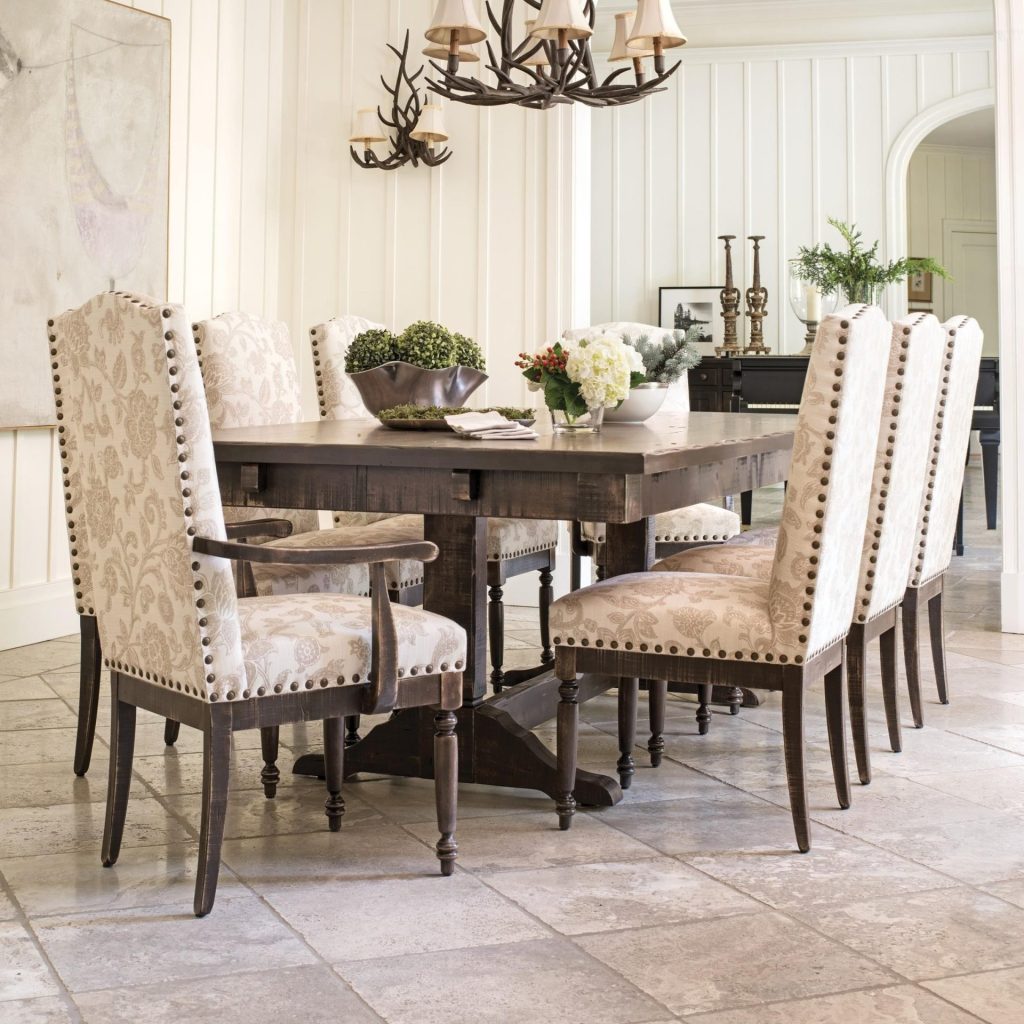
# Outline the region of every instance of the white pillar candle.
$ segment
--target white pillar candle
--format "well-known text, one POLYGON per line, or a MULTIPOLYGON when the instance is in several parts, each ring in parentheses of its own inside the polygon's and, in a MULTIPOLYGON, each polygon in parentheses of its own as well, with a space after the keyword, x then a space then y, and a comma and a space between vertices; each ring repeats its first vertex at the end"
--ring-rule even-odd
POLYGON ((821 314, 821 295, 817 287, 812 284, 807 284, 805 289, 806 309, 806 320, 809 322, 820 322, 821 314))

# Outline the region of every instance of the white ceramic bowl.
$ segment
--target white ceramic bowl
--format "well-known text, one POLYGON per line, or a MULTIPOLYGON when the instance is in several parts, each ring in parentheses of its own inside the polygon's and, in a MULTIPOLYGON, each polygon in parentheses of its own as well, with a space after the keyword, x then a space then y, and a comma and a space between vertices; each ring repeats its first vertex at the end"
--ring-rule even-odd
POLYGON ((632 389, 627 397, 618 408, 605 408, 604 422, 609 423, 638 424, 644 422, 658 412, 666 400, 670 384, 644 383, 632 389))

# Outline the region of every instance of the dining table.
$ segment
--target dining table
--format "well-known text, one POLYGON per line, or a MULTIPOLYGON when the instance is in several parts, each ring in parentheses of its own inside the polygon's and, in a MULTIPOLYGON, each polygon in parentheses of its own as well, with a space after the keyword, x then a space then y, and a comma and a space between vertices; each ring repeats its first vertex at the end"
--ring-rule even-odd
MULTIPOLYGON (((548 668, 496 695, 487 693, 486 524, 488 517, 606 522, 605 573, 609 576, 649 569, 654 559, 656 514, 785 481, 793 443, 794 417, 767 413, 665 412, 641 424, 605 424, 598 433, 556 432, 539 426, 536 440, 475 440, 444 431, 388 429, 374 420, 332 420, 216 430, 213 438, 223 505, 423 515, 425 539, 437 545, 439 556, 424 566, 423 607, 458 622, 467 632, 468 652, 463 674, 463 705, 458 717, 460 781, 556 793, 555 755, 531 730, 556 716, 559 682, 548 668)), ((346 776, 362 773, 433 778, 433 711, 413 708, 393 715, 344 751, 346 776)), ((606 807, 620 801, 623 792, 614 777, 579 769, 575 791, 579 803, 606 807)), ((582 677, 578 699, 582 702, 617 684, 615 679, 582 677)), ((322 757, 308 753, 295 764, 297 774, 323 774, 322 757)))

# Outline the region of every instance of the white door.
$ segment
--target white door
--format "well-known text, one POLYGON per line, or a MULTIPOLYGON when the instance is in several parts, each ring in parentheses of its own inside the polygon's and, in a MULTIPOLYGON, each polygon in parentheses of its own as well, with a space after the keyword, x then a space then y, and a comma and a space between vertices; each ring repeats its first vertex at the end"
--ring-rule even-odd
POLYGON ((947 233, 946 259, 952 280, 946 283, 944 290, 945 317, 966 313, 978 320, 984 332, 984 355, 999 355, 997 273, 997 237, 995 231, 981 230, 964 230, 959 227, 947 233))

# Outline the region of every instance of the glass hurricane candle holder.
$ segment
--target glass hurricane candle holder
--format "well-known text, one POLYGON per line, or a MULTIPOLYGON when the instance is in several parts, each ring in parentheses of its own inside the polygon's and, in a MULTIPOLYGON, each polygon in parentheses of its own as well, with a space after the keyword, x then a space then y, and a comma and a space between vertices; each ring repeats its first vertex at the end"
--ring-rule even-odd
POLYGON ((789 263, 789 299, 792 310, 805 327, 805 347, 798 355, 810 355, 815 338, 818 324, 822 318, 835 310, 838 302, 838 295, 835 291, 823 293, 815 284, 798 277, 799 262, 794 260, 789 263))

